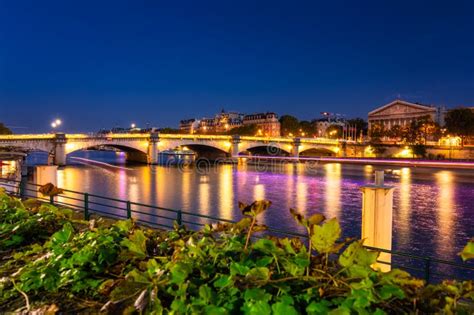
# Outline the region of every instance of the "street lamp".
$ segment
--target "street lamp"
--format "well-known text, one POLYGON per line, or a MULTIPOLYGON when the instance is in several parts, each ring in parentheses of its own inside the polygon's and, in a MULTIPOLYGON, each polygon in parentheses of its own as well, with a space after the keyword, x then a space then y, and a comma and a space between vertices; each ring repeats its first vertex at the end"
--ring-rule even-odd
POLYGON ((53 129, 58 128, 62 123, 63 122, 59 119, 56 119, 50 124, 53 129))
POLYGON ((134 123, 132 123, 131 126, 132 129, 136 127, 136 124, 134 123))

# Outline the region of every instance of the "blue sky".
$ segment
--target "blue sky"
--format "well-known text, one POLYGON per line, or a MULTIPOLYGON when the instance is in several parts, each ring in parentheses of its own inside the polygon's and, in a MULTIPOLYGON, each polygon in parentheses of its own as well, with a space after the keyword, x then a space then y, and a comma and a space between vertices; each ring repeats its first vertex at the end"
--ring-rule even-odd
POLYGON ((449 106, 474 105, 474 1, 136 1, 0 1, 0 120, 11 126, 28 127, 15 132, 33 132, 48 131, 50 121, 56 117, 63 118, 65 132, 90 131, 117 126, 128 126, 132 121, 141 126, 177 126, 179 119, 211 115, 223 108, 243 112, 274 111, 280 114, 291 114, 303 119, 317 118, 322 110, 344 114, 348 117, 366 117, 367 112, 400 96, 404 99, 423 103, 449 106))

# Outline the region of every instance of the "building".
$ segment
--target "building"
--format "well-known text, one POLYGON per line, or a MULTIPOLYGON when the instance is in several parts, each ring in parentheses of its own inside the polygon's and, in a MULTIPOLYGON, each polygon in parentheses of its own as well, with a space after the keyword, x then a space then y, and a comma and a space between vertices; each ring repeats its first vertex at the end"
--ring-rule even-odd
POLYGON ((413 103, 401 100, 395 100, 395 101, 380 107, 368 113, 368 126, 370 131, 374 124, 378 124, 382 126, 387 130, 396 125, 398 125, 402 127, 410 125, 412 121, 419 119, 422 117, 429 116, 432 120, 440 125, 444 125, 444 117, 446 111, 444 107, 437 107, 429 105, 425 105, 417 103, 413 103))
POLYGON ((277 114, 270 112, 264 113, 258 113, 246 115, 244 116, 242 121, 243 125, 256 125, 258 129, 257 134, 261 136, 278 137, 280 136, 280 123, 277 114))
POLYGON ((188 119, 186 120, 181 120, 179 126, 180 131, 184 133, 194 134, 197 129, 198 129, 200 122, 199 120, 195 119, 188 119))
POLYGON ((321 114, 323 117, 312 122, 316 130, 316 136, 319 137, 327 137, 329 136, 327 130, 329 127, 335 125, 335 126, 339 126, 343 128, 346 126, 346 122, 344 118, 339 114, 335 114, 327 112, 322 112, 321 114))
POLYGON ((180 121, 180 130, 184 133, 224 133, 234 128, 242 125, 243 114, 235 112, 226 112, 223 110, 217 114, 213 117, 206 117, 199 119, 189 119, 180 121))

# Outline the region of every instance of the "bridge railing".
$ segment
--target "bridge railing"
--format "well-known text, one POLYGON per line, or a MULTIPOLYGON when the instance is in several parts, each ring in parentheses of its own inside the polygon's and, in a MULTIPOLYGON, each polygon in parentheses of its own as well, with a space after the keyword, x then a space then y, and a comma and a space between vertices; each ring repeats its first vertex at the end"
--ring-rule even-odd
MULTIPOLYGON (((92 216, 101 216, 122 219, 128 219, 132 218, 137 222, 154 228, 171 229, 175 222, 179 225, 185 225, 192 229, 197 229, 207 224, 224 223, 233 223, 237 221, 216 217, 137 202, 71 190, 63 189, 63 193, 55 197, 44 197, 38 191, 40 185, 19 181, 0 178, 0 187, 4 187, 10 193, 21 198, 34 198, 44 202, 73 209, 82 213, 85 220, 89 220, 92 216)), ((392 265, 394 267, 406 270, 416 276, 424 279, 427 283, 440 281, 447 278, 462 280, 472 280, 474 276, 474 264, 449 261, 426 256, 416 255, 408 253, 371 247, 366 247, 370 250, 389 253, 393 256, 391 262, 378 261, 379 263, 392 265)), ((269 227, 266 232, 276 236, 306 238, 306 234, 269 227)))

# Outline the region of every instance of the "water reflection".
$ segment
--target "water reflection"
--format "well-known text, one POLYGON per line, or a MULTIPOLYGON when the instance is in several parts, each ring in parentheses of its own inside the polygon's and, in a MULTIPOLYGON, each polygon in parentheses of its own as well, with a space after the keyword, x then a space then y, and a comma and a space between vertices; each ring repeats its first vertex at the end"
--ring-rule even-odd
POLYGON ((400 172, 399 198, 399 209, 394 211, 395 215, 398 215, 398 219, 397 222, 399 222, 398 237, 401 243, 405 245, 409 244, 410 238, 410 210, 411 204, 410 200, 411 188, 411 172, 409 168, 402 168, 400 172))
POLYGON ((438 210, 437 208, 438 234, 439 243, 438 244, 439 250, 446 254, 446 256, 451 256, 453 249, 453 229, 454 219, 453 215, 455 210, 454 189, 453 177, 451 172, 447 171, 442 171, 435 174, 435 176, 439 189, 437 196, 438 210))
POLYGON ((325 201, 325 208, 326 214, 328 218, 339 217, 341 206, 340 197, 341 199, 341 164, 337 163, 332 163, 324 165, 325 173, 326 186, 325 201))
POLYGON ((223 165, 220 172, 218 173, 219 179, 219 192, 218 196, 219 200, 219 210, 220 208, 219 216, 224 218, 231 219, 232 217, 232 210, 234 206, 233 201, 234 197, 233 186, 234 188, 233 181, 233 170, 231 165, 223 165))

